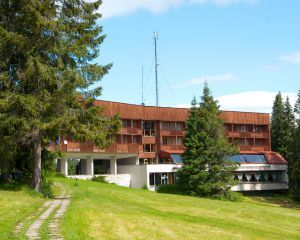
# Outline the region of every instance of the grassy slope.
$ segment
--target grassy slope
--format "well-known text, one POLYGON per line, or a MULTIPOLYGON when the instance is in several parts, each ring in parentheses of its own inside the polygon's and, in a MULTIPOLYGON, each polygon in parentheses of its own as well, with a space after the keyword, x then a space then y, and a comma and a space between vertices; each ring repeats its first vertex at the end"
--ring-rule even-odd
POLYGON ((238 203, 181 196, 155 193, 143 190, 124 188, 109 184, 104 184, 86 181, 79 181, 79 186, 74 186, 74 180, 58 179, 73 192, 71 204, 62 223, 63 233, 67 239, 192 239, 300 239, 300 211, 283 207, 273 204, 255 201, 248 198, 244 201, 238 203))
POLYGON ((41 207, 45 200, 45 199, 22 186, 20 189, 14 191, 0 190, 0 239, 16 239, 13 235, 14 227, 18 222, 25 219, 39 208, 41 207))

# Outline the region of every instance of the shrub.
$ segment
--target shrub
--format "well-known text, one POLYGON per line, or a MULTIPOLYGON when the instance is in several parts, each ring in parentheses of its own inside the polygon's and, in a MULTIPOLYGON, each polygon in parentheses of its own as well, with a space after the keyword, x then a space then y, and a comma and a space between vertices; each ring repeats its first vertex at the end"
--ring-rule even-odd
POLYGON ((105 176, 96 176, 92 178, 92 181, 103 183, 108 183, 106 180, 105 176))
POLYGON ((226 192, 222 194, 218 194, 211 197, 214 199, 222 200, 226 200, 234 202, 241 202, 243 199, 243 195, 241 193, 237 192, 230 191, 226 191, 226 192))
POLYGON ((52 198, 54 195, 52 187, 53 185, 52 174, 54 173, 44 170, 42 170, 42 179, 40 188, 40 192, 42 193, 44 197, 48 198, 52 198))
POLYGON ((182 191, 180 187, 176 184, 162 184, 164 185, 159 185, 157 189, 157 192, 162 193, 180 194, 182 194, 182 191))

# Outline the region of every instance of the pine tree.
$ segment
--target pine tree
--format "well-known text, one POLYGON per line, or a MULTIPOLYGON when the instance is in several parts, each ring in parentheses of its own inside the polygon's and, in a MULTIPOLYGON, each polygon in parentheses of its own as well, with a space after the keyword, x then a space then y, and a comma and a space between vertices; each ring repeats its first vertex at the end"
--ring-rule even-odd
POLYGON ((189 117, 187 121, 187 127, 184 141, 185 151, 183 154, 183 159, 184 165, 178 172, 178 183, 182 188, 186 192, 193 195, 204 196, 222 195, 226 194, 234 183, 233 178, 233 172, 237 167, 235 163, 226 161, 226 157, 237 153, 237 148, 234 146, 228 143, 227 139, 224 134, 223 123, 219 116, 220 113, 218 104, 213 98, 206 82, 205 84, 199 107, 195 98, 193 99, 189 117))
POLYGON ((300 89, 298 92, 298 97, 295 104, 294 111, 297 116, 297 121, 296 119, 298 127, 300 124, 300 89))
POLYGON ((293 142, 293 153, 289 175, 290 175, 289 184, 291 192, 293 197, 300 199, 300 89, 298 92, 298 97, 295 104, 294 111, 297 117, 296 120, 297 123, 296 128, 294 135, 293 142))
POLYGON ((91 141, 102 147, 107 146, 110 142, 110 136, 118 131, 121 122, 116 118, 109 119, 101 116, 101 108, 93 105, 94 99, 101 94, 101 88, 98 83, 110 68, 110 64, 102 66, 92 61, 99 56, 99 47, 105 38, 101 34, 102 28, 96 24, 96 20, 102 16, 96 12, 102 1, 89 2, 82 0, 9 0, 0 2, 0 131, 8 139, 14 139, 13 145, 26 145, 31 147, 34 165, 33 178, 33 187, 38 191, 40 187, 41 175, 41 150, 47 148, 51 140, 55 140, 59 135, 67 135, 80 142, 91 141))
POLYGON ((286 133, 286 124, 287 124, 284 105, 282 99, 281 93, 279 92, 276 96, 273 104, 271 120, 271 144, 272 150, 278 152, 284 156, 285 158, 286 152, 285 145, 284 141, 286 133))
POLYGON ((284 139, 284 145, 282 148, 286 152, 283 152, 284 157, 289 161, 292 157, 293 153, 294 137, 295 129, 296 129, 295 118, 294 112, 289 100, 288 96, 284 104, 285 122, 285 132, 284 130, 285 135, 283 141, 284 139))

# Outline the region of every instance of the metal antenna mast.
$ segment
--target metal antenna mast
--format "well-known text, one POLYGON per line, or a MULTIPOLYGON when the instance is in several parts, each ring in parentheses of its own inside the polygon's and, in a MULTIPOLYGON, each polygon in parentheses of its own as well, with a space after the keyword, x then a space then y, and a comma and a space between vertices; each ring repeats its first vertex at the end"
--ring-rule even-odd
POLYGON ((156 92, 156 105, 158 108, 159 104, 159 99, 158 78, 158 65, 159 65, 157 61, 157 46, 158 32, 153 32, 154 41, 155 53, 155 76, 156 92))
POLYGON ((144 80, 143 82, 144 76, 143 78, 144 75, 143 66, 142 64, 142 101, 141 105, 145 105, 144 100, 144 89, 143 91, 144 84, 144 80))

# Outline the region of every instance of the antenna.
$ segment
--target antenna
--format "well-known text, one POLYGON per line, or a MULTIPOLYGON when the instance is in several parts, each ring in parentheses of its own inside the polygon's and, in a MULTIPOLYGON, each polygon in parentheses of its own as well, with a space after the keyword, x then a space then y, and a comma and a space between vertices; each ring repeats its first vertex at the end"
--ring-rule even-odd
POLYGON ((142 101, 141 105, 145 106, 143 105, 145 105, 144 100, 144 92, 143 88, 144 86, 143 87, 144 81, 143 82, 144 74, 144 69, 142 64, 142 101))
POLYGON ((155 53, 155 76, 156 92, 156 105, 158 108, 159 104, 159 94, 158 89, 159 91, 158 86, 158 66, 159 64, 157 62, 157 46, 158 32, 153 32, 154 43, 155 53))

